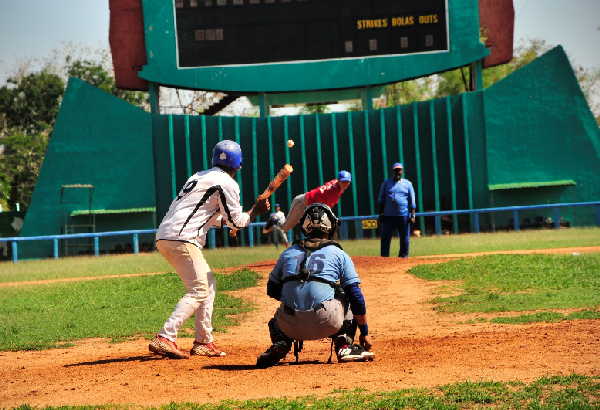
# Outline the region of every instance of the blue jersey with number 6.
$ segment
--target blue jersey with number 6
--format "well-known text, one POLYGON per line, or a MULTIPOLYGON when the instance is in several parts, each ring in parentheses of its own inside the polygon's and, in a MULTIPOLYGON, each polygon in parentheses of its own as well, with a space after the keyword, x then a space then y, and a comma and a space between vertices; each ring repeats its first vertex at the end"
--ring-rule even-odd
MULTIPOLYGON (((360 282, 352 261, 348 254, 336 246, 330 245, 315 251, 309 255, 305 265, 311 275, 332 282, 339 282, 343 287, 360 282)), ((283 284, 281 296, 281 301, 291 308, 304 311, 313 309, 318 304, 334 298, 334 289, 327 284, 315 281, 291 281, 283 284)), ((285 278, 299 274, 301 263, 307 253, 297 245, 293 245, 281 254, 274 269, 270 275, 270 280, 278 284, 282 283, 285 278)))

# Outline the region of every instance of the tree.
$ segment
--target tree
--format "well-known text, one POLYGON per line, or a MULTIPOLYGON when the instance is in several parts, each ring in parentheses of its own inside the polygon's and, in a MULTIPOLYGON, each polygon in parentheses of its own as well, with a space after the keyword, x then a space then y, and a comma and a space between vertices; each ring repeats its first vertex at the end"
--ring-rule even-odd
POLYGON ((60 77, 45 70, 25 75, 20 79, 12 77, 7 80, 7 84, 0 88, 0 111, 4 119, 4 130, 16 128, 31 134, 44 132, 53 125, 64 90, 64 82, 60 77))
POLYGON ((15 72, 0 89, 0 204, 13 208, 16 203, 28 207, 46 149, 47 143, 56 119, 68 76, 77 77, 105 91, 136 105, 143 107, 148 105, 147 93, 121 90, 116 87, 107 51, 95 52, 91 58, 92 52, 67 45, 63 50, 53 52, 53 57, 44 63, 38 71, 30 71, 41 64, 37 61, 31 60, 19 64, 15 72))
POLYGON ((417 101, 424 101, 433 97, 434 77, 431 76, 418 79, 391 84, 385 88, 385 101, 387 106, 391 106, 407 104, 417 101))
POLYGON ((329 109, 327 105, 325 104, 304 104, 300 110, 301 115, 302 114, 321 114, 328 113, 329 109))
POLYGON ((34 133, 27 133, 14 128, 7 131, 7 135, 3 138, 4 150, 2 161, 0 161, 0 196, 9 208, 14 209, 17 202, 26 206, 30 202, 31 197, 43 159, 48 139, 48 134, 44 132, 34 133))
MULTIPOLYGON (((393 84, 386 89, 388 106, 426 100, 432 98, 440 98, 450 95, 456 95, 464 92, 468 89, 469 75, 468 68, 463 67, 420 79, 393 84)), ((528 64, 551 48, 544 40, 532 39, 516 48, 514 57, 509 63, 486 69, 483 72, 484 87, 488 87, 496 83, 515 71, 528 64)), ((575 65, 575 72, 590 104, 593 108, 592 94, 600 82, 600 70, 591 70, 575 65)))
POLYGON ((68 76, 78 78, 85 81, 94 86, 120 98, 134 105, 144 107, 148 105, 148 94, 144 92, 122 90, 116 87, 115 79, 107 69, 99 62, 86 59, 71 61, 69 56, 67 56, 67 72, 68 76))

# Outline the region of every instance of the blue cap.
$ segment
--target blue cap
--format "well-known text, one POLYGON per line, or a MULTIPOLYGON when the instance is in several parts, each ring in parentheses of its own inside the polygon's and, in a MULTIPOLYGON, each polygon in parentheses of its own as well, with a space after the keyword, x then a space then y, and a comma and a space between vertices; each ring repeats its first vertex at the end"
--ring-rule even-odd
POLYGON ((280 207, 280 204, 279 203, 275 203, 274 205, 275 209, 276 207, 280 207))
POLYGON ((238 170, 241 167, 242 163, 242 153, 240 145, 234 141, 228 140, 222 140, 216 144, 213 150, 212 163, 213 167, 219 165, 238 170))
POLYGON ((351 182, 352 180, 352 178, 351 173, 345 170, 343 170, 338 173, 338 181, 343 182, 351 182))
POLYGON ((403 164, 399 162, 397 162, 393 164, 392 169, 395 169, 399 168, 403 169, 403 164))

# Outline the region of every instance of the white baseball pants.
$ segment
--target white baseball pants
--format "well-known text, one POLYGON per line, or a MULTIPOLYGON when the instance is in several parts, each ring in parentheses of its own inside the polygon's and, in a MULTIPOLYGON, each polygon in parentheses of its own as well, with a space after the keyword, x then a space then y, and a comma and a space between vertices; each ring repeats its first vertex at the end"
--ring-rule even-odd
POLYGON ((298 223, 303 215, 307 207, 305 202, 305 194, 300 194, 295 197, 292 202, 286 218, 286 222, 280 227, 285 233, 289 230, 294 228, 298 223))
POLYGON ((178 331, 186 320, 195 314, 195 341, 202 343, 209 343, 213 341, 212 329, 212 317, 214 301, 216 290, 216 280, 201 251, 198 247, 188 242, 165 240, 156 241, 156 246, 161 255, 173 266, 183 283, 187 291, 178 302, 170 316, 164 324, 162 329, 158 334, 174 342, 176 341, 178 331))

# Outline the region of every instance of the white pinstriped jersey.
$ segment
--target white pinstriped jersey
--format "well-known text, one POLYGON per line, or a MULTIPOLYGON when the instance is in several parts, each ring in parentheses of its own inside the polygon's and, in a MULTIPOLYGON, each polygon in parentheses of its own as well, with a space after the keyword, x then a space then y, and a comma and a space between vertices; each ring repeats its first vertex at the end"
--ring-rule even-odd
POLYGON ((246 227, 250 222, 250 217, 248 213, 243 212, 240 203, 240 190, 236 181, 227 173, 217 166, 208 170, 198 172, 189 178, 178 195, 171 204, 157 231, 156 240, 178 240, 190 242, 202 248, 205 244, 207 231, 213 226, 220 226, 222 221, 232 228, 239 228, 246 227))

